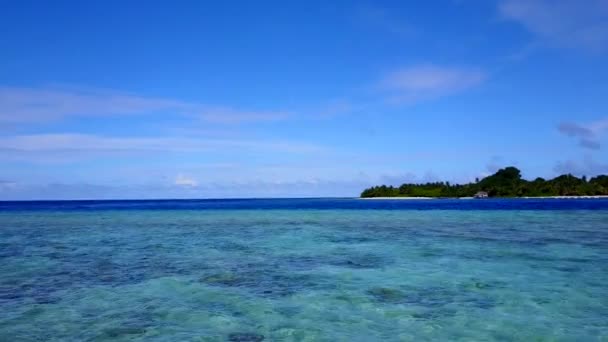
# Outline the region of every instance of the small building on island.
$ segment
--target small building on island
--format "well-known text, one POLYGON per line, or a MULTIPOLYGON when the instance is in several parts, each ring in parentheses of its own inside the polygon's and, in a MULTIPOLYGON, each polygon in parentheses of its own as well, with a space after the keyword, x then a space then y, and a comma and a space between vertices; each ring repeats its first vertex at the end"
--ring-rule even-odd
POLYGON ((487 192, 483 191, 481 191, 477 192, 474 196, 474 198, 487 198, 489 197, 487 192))

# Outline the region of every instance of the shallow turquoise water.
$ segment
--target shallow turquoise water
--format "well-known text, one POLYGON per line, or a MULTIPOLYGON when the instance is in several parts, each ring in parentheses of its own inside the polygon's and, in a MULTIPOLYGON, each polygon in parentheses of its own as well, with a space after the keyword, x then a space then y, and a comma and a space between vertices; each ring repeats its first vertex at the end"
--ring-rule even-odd
POLYGON ((327 341, 420 340, 479 341, 506 340, 537 341, 608 341, 608 210, 384 210, 308 209, 152 210, 130 209, 126 210, 24 210, 0 212, 0 341, 129 341, 327 341))

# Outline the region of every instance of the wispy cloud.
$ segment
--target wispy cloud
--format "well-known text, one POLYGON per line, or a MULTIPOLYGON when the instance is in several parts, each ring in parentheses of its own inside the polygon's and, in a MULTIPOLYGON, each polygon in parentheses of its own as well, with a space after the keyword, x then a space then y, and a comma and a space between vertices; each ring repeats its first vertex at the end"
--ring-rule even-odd
POLYGON ((248 150, 257 151, 269 151, 299 153, 317 153, 325 149, 319 145, 287 141, 234 140, 185 138, 177 137, 120 137, 80 134, 36 134, 34 135, 23 135, 0 138, 0 150, 24 152, 79 151, 158 151, 181 152, 219 151, 232 150, 244 151, 248 150))
POLYGON ((6 180, 4 180, 0 179, 0 190, 5 189, 7 189, 15 187, 17 184, 17 183, 12 181, 6 180))
POLYGON ((195 179, 191 177, 187 176, 183 174, 178 174, 175 179, 174 183, 176 186, 187 187, 197 187, 200 183, 195 179))
POLYGON ((487 79, 486 73, 478 69, 440 66, 434 65, 421 65, 397 70, 390 73, 382 80, 381 87, 388 92, 390 101, 396 103, 410 103, 427 100, 454 94, 464 91, 479 85, 487 79))
POLYGON ((589 51, 600 52, 608 52, 608 2, 604 0, 503 0, 499 2, 499 10, 502 16, 509 20, 519 23, 542 40, 554 46, 576 48, 581 48, 589 51))
POLYGON ((198 119, 208 122, 230 124, 248 123, 260 121, 273 121, 286 119, 293 114, 286 111, 267 111, 245 110, 224 106, 216 106, 173 99, 148 97, 112 91, 100 90, 83 90, 44 88, 30 88, 0 87, 0 123, 38 123, 62 119, 68 117, 100 117, 124 115, 145 115, 163 113, 185 116, 192 119, 198 119))
POLYGON ((554 167, 554 171, 559 174, 568 174, 568 173, 580 176, 584 175, 589 176, 593 176, 608 173, 608 164, 603 163, 599 162, 594 159, 589 154, 579 161, 577 160, 568 160, 557 162, 554 167))
POLYGON ((504 167, 505 162, 503 157, 501 156, 492 156, 488 162, 486 164, 486 172, 488 172, 484 175, 489 175, 494 173, 499 170, 499 169, 504 167))
POLYGON ((357 196, 362 189, 370 185, 357 179, 349 180, 309 179, 304 180, 284 182, 264 181, 198 183, 194 186, 184 184, 176 186, 176 184, 135 184, 127 186, 107 185, 84 183, 16 184, 16 186, 3 188, 0 184, 0 200, 65 199, 129 199, 188 198, 233 198, 254 197, 258 198, 269 197, 308 197, 331 196, 357 196))
POLYGON ((272 121, 278 121, 287 119, 293 115, 293 113, 285 111, 243 111, 228 107, 215 107, 201 110, 200 115, 201 120, 213 123, 233 124, 257 122, 272 121))
POLYGON ((412 26, 407 24, 404 20, 396 17, 389 9, 369 4, 356 6, 355 13, 355 19, 367 25, 371 25, 398 36, 410 38, 418 34, 418 32, 412 26))
POLYGON ((599 150, 601 146, 599 139, 608 128, 608 119, 604 119, 586 125, 570 122, 563 122, 558 125, 559 132, 567 136, 577 138, 580 146, 588 149, 599 150))
POLYGON ((593 136, 593 133, 591 129, 575 123, 568 122, 564 122, 559 124, 558 129, 563 134, 573 137, 585 137, 585 138, 593 136))
POLYGON ((595 150, 599 150, 601 147, 600 143, 598 141, 591 139, 581 138, 579 141, 579 145, 582 147, 589 149, 595 150))
POLYGON ((315 114, 310 115, 311 117, 320 118, 330 118, 347 114, 352 113, 360 109, 360 106, 354 105, 351 101, 344 99, 336 99, 327 103, 323 106, 310 111, 315 114))

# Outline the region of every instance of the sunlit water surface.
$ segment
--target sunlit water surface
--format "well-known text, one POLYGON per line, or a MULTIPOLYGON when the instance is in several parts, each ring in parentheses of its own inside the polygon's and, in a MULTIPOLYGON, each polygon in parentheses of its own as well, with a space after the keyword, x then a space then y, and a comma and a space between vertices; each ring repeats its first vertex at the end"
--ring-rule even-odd
POLYGON ((608 200, 520 200, 400 202, 337 199, 333 200, 294 200, 123 202, 77 202, 5 203, 0 205, 0 341, 342 341, 409 340, 481 341, 504 340, 539 341, 608 341, 608 200))

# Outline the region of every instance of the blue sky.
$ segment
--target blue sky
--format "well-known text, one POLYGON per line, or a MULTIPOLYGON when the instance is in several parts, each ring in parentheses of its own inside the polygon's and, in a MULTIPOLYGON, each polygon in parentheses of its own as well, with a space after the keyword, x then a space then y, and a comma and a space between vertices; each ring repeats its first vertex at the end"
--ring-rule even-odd
POLYGON ((367 185, 440 180, 466 182, 511 164, 521 168, 525 177, 551 177, 566 172, 590 176, 608 171, 608 2, 604 0, 539 0, 351 1, 178 1, 23 1, 0 1, 0 199, 153 198, 356 196, 367 185))

